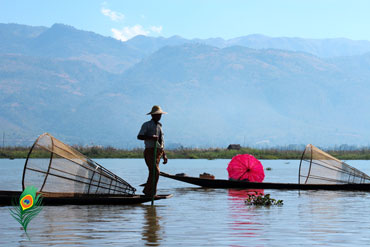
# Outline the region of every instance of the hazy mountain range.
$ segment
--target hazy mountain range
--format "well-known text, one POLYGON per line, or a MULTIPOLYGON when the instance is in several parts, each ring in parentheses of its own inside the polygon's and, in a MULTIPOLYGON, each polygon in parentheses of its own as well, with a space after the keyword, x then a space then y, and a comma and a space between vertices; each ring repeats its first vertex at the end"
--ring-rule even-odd
POLYGON ((50 28, 0 23, 0 130, 6 133, 6 144, 28 144, 43 132, 48 132, 70 144, 85 144, 110 145, 129 148, 143 145, 135 139, 141 124, 150 118, 146 115, 154 104, 160 104, 169 114, 162 117, 167 142, 170 146, 176 144, 195 147, 225 147, 232 142, 244 145, 263 145, 312 144, 320 146, 329 146, 343 144, 369 145, 370 133, 368 129, 370 119, 365 111, 370 107, 370 42, 344 39, 333 39, 321 40, 294 38, 273 38, 260 35, 251 35, 228 40, 219 38, 202 40, 198 39, 190 40, 175 36, 171 38, 138 36, 126 42, 84 31, 60 24, 55 24, 50 28))

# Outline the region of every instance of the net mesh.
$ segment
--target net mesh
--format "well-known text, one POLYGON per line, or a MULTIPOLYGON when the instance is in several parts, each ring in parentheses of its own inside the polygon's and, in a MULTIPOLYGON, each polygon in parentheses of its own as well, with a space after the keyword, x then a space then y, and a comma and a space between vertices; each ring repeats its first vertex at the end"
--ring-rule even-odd
POLYGON ((23 189, 27 186, 31 185, 39 188, 39 192, 83 193, 81 194, 113 194, 134 195, 136 190, 124 180, 94 161, 90 159, 71 147, 58 140, 46 132, 38 138, 31 149, 25 164, 23 178, 23 189))
POLYGON ((366 174, 351 166, 341 161, 310 144, 305 147, 305 149, 301 159, 299 173, 299 184, 338 184, 361 183, 370 183, 370 177, 366 174))

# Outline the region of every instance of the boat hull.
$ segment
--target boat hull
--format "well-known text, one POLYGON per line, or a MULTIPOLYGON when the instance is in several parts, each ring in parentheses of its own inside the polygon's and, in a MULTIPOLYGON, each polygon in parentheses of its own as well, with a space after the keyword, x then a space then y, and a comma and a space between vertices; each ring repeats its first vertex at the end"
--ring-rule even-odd
POLYGON ((160 174, 161 176, 191 184, 209 188, 232 188, 255 189, 269 189, 292 190, 336 190, 359 191, 370 191, 370 183, 362 184, 303 184, 281 183, 268 183, 264 182, 260 183, 254 182, 238 181, 222 179, 210 179, 194 177, 184 176, 180 176, 172 175, 162 172, 160 174))
MULTIPOLYGON (((43 205, 47 206, 70 205, 127 205, 138 204, 148 202, 153 199, 150 197, 146 197, 142 195, 127 196, 117 195, 88 195, 80 194, 58 193, 43 193, 43 205)), ((0 206, 7 206, 12 205, 13 198, 16 198, 17 201, 22 192, 20 191, 0 191, 0 206)), ((166 195, 157 195, 154 200, 168 199, 168 198, 172 197, 171 193, 166 195)))

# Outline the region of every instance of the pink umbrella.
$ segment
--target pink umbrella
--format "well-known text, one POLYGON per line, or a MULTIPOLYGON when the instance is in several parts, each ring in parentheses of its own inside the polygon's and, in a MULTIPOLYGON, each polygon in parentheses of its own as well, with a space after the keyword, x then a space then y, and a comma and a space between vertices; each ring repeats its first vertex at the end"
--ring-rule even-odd
POLYGON ((261 182, 263 181, 265 176, 263 167, 260 161, 253 156, 248 154, 240 154, 242 155, 237 155, 233 157, 229 164, 227 169, 229 174, 229 179, 242 180, 246 180, 252 182, 261 182))

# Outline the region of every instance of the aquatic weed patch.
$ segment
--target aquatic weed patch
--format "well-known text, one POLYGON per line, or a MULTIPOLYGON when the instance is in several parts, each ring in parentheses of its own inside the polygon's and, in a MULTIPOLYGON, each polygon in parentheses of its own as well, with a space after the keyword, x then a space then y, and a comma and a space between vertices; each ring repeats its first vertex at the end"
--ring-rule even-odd
POLYGON ((250 194, 246 200, 245 199, 245 204, 247 205, 266 206, 276 205, 279 206, 283 205, 283 200, 277 200, 273 198, 270 197, 270 194, 261 195, 250 194))

